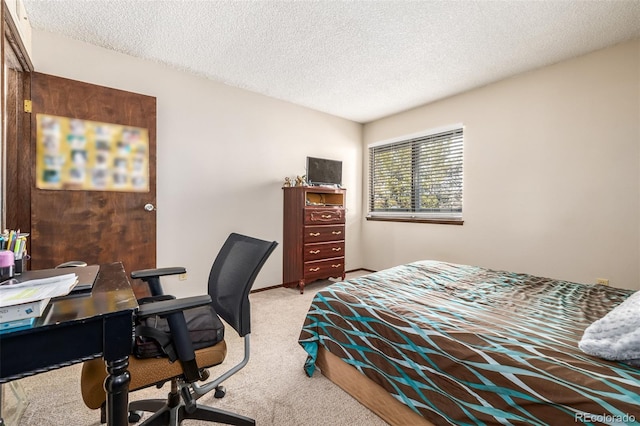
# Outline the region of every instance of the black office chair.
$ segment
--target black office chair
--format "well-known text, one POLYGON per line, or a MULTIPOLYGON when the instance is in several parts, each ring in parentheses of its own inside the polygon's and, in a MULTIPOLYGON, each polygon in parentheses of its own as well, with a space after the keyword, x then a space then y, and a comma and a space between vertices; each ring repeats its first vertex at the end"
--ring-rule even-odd
MULTIPOLYGON (((212 390, 216 390, 216 397, 223 397, 225 392, 220 384, 247 364, 250 352, 249 338, 251 330, 249 293, 257 275, 278 242, 269 242, 233 233, 227 239, 213 263, 208 282, 208 296, 199 296, 180 299, 166 300, 167 296, 157 295, 162 291, 158 283, 159 277, 184 272, 184 268, 166 268, 133 272, 131 277, 143 279, 155 288, 151 303, 139 304, 138 319, 157 315, 167 318, 174 348, 179 362, 172 362, 167 358, 152 358, 142 359, 130 357, 129 371, 131 376, 130 392, 154 385, 160 386, 167 381, 171 380, 171 389, 167 399, 132 401, 128 407, 133 417, 137 411, 155 412, 152 416, 144 421, 142 425, 179 425, 183 419, 194 419, 236 425, 255 425, 255 420, 237 414, 197 404, 196 400, 212 390), (224 340, 212 346, 194 350, 188 335, 187 325, 189 314, 189 309, 208 305, 212 306, 216 313, 244 339, 244 357, 242 361, 215 379, 200 386, 196 382, 209 378, 207 368, 222 363, 226 355, 226 344, 224 340)), ((103 415, 106 398, 103 383, 106 376, 104 362, 99 359, 83 363, 81 389, 84 403, 91 409, 102 408, 103 415)))

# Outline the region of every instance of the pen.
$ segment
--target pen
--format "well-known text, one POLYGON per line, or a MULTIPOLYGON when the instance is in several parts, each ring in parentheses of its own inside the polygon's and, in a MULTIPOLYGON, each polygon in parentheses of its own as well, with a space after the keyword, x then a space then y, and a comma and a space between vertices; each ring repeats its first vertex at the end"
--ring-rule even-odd
POLYGON ((15 231, 11 230, 9 233, 6 250, 11 250, 12 252, 14 248, 15 236, 15 231))

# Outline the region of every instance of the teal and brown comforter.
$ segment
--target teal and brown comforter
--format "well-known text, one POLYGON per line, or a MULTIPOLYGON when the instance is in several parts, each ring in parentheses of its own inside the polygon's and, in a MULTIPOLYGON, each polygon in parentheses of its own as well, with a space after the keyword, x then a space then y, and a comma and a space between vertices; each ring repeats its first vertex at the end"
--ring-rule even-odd
POLYGON ((591 286, 526 275, 424 260, 331 285, 316 294, 305 320, 299 341, 309 355, 304 368, 309 376, 313 375, 318 347, 322 346, 386 389, 397 399, 435 424, 509 424, 552 425, 581 423, 592 424, 638 424, 640 420, 640 369, 586 355, 577 346, 585 328, 627 298, 633 291, 596 285, 591 286))

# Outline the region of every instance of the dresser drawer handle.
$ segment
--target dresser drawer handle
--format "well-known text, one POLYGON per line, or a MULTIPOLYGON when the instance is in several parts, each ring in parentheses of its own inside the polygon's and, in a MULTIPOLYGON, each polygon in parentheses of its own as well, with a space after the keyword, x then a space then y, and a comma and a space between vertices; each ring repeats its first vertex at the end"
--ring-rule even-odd
POLYGON ((315 268, 311 268, 310 267, 309 272, 315 272, 320 270, 320 267, 316 267, 315 268))
POLYGON ((341 251, 341 247, 335 247, 331 249, 333 250, 331 251, 337 251, 335 252, 341 251))
POLYGON ((316 232, 318 233, 309 233, 309 236, 315 237, 313 236, 319 236, 320 234, 320 232, 316 232))
POLYGON ((341 264, 332 264, 331 267, 333 268, 337 268, 341 267, 341 264))
POLYGON ((321 215, 322 218, 327 219, 333 218, 332 217, 332 215, 330 214, 325 214, 321 215))
POLYGON ((332 231, 332 234, 335 235, 339 235, 343 232, 341 231, 332 231))
POLYGON ((320 253, 320 250, 311 250, 310 249, 309 254, 316 254, 320 253))

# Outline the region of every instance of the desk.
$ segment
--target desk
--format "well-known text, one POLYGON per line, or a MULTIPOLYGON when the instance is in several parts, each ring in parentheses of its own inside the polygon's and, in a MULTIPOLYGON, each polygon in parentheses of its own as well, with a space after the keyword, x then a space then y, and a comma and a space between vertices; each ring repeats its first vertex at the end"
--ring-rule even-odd
POLYGON ((38 318, 33 327, 0 335, 0 383, 2 383, 100 357, 104 358, 109 375, 104 383, 107 394, 107 421, 109 425, 128 426, 128 386, 130 379, 127 369, 133 342, 133 317, 138 305, 122 264, 118 262, 101 266, 96 282, 91 293, 78 293, 51 300, 42 316, 38 318))

